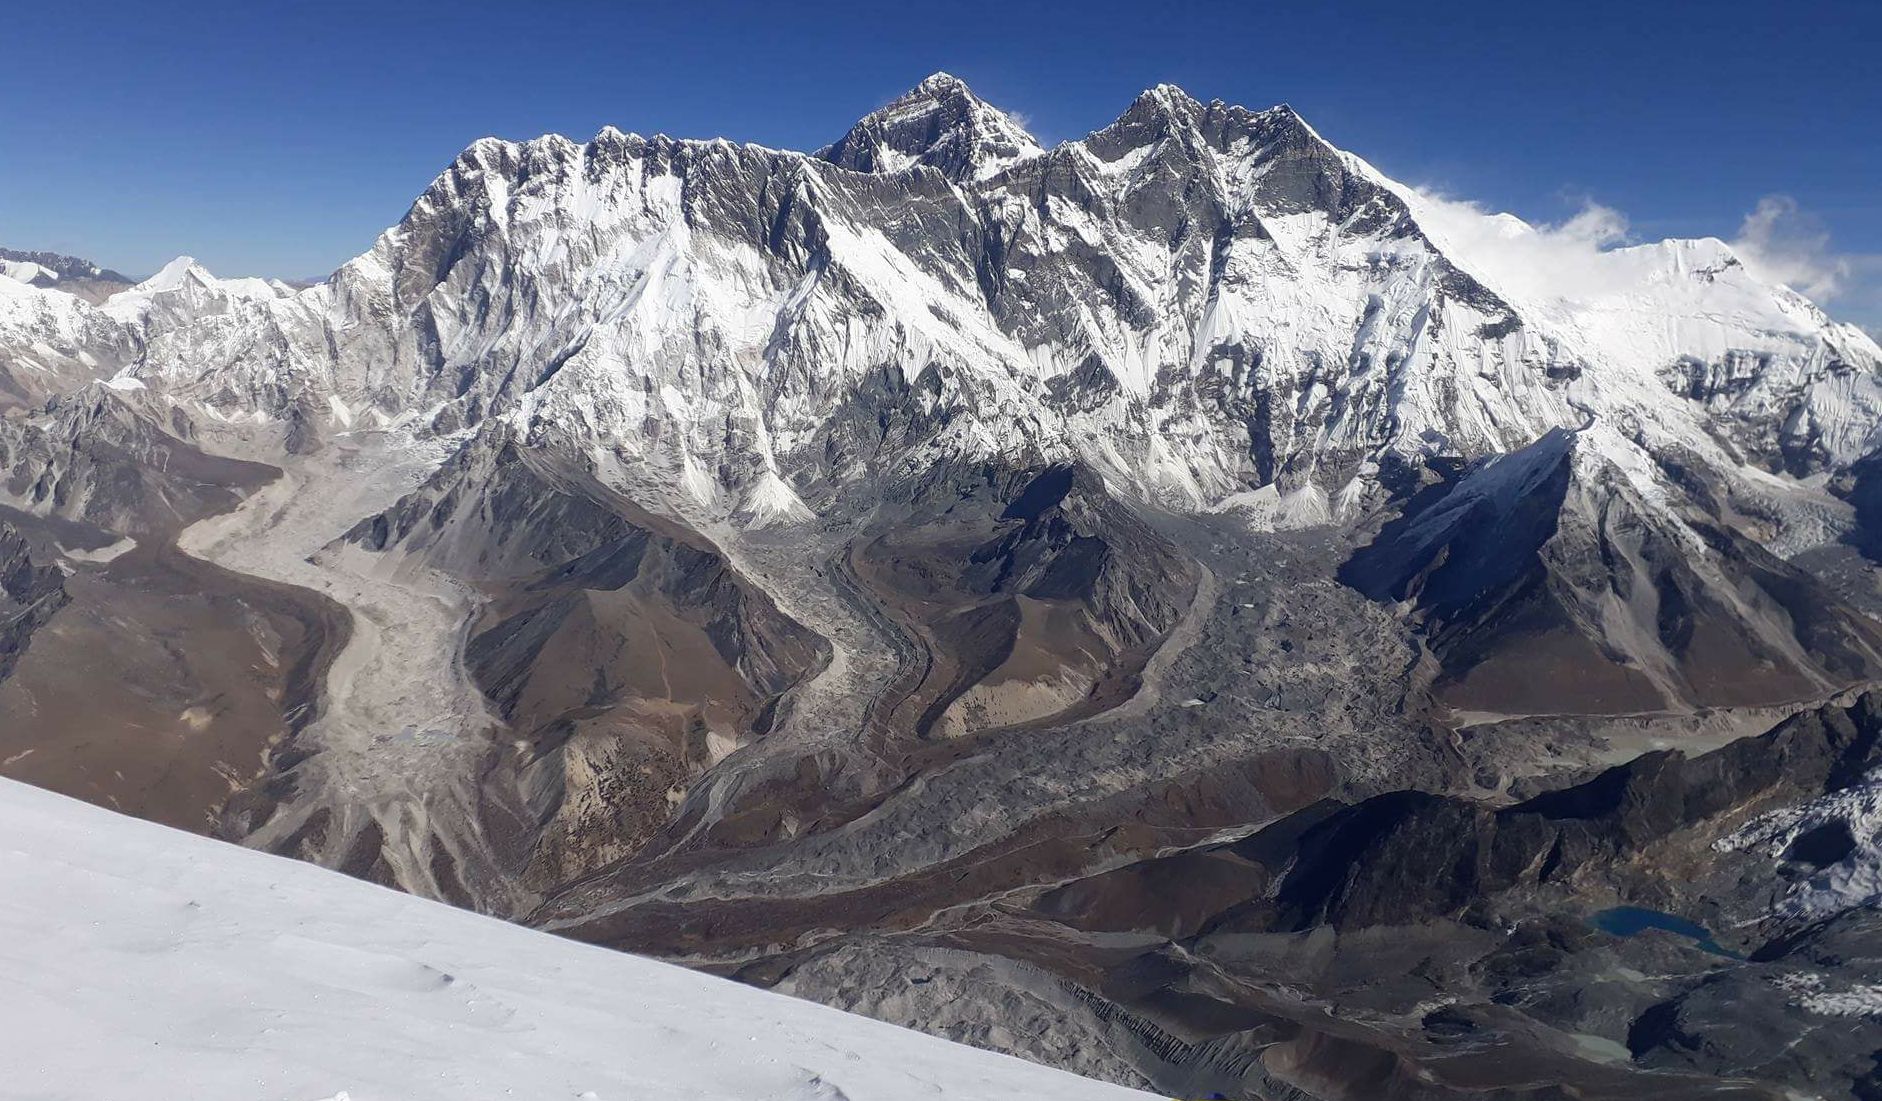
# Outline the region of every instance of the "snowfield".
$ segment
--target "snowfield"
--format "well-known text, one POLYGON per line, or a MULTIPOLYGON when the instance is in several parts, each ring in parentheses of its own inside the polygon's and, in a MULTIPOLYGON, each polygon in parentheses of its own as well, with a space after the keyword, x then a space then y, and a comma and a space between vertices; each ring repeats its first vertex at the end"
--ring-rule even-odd
POLYGON ((1142 1099, 1141 1094, 668 965, 565 940, 367 884, 329 871, 146 823, 9 781, 0 781, 0 1098, 97 1100, 154 1094, 198 1101, 478 1101, 482 1099, 838 1101, 1142 1099))

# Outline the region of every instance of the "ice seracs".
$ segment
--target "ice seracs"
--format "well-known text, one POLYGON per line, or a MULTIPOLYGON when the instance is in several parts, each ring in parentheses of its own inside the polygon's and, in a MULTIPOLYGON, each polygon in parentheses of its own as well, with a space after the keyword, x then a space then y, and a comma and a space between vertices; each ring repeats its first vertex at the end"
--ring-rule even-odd
POLYGON ((1721 851, 1745 850, 1763 852, 1774 861, 1797 860, 1801 841, 1814 836, 1826 839, 1819 843, 1839 849, 1834 859, 1814 858, 1809 874, 1795 877, 1776 905, 1779 913, 1806 920, 1820 919, 1857 907, 1873 907, 1882 901, 1882 774, 1872 773, 1842 789, 1793 806, 1761 814, 1716 844, 1721 851))

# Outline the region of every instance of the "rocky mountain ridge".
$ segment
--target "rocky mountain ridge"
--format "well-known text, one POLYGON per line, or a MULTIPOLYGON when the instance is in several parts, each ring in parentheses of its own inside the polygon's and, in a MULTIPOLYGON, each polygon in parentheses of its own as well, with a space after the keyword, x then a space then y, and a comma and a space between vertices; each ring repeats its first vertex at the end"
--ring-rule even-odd
POLYGON ((114 270, 102 268, 88 260, 51 252, 0 248, 0 279, 6 279, 39 288, 60 290, 95 304, 132 285, 137 281, 114 270))

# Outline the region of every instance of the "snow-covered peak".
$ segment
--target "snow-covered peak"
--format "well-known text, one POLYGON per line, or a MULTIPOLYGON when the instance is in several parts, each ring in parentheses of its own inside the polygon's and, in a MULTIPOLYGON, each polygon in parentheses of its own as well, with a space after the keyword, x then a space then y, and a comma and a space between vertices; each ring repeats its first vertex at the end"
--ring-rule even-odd
POLYGON ((1126 114, 1148 114, 1183 121, 1193 121, 1204 109, 1201 103, 1179 86, 1167 83, 1160 83, 1140 93, 1126 114))
POLYGON ((971 91, 964 81, 950 73, 938 70, 917 84, 913 92, 933 97, 972 95, 971 91))
POLYGON ((1117 119, 1077 144, 1107 156, 1141 151, 1171 136, 1190 135, 1193 141, 1207 109, 1175 85, 1160 84, 1139 94, 1117 119))
POLYGON ((181 255, 164 265, 158 272, 129 289, 126 293, 139 292, 149 294, 179 289, 191 280, 206 283, 213 281, 214 277, 191 256, 181 255))
POLYGON ((862 118, 843 138, 817 155, 844 167, 863 172, 900 172, 919 163, 934 167, 956 181, 980 181, 1041 152, 1039 144, 1016 120, 978 98, 962 80, 940 71, 884 107, 862 118))
MULTIPOLYGON (((1723 240, 1711 237, 1631 244, 1612 215, 1595 207, 1561 226, 1534 226, 1508 213, 1490 213, 1472 204, 1444 200, 1388 180, 1384 182, 1408 203, 1419 226, 1451 260, 1539 321, 1557 326, 1582 354, 1654 370, 1681 356, 1716 356, 1733 349, 1764 353, 1776 342, 1818 339, 1837 326, 1819 308, 1790 289, 1760 281, 1723 240)), ((1876 362, 1874 343, 1853 332, 1843 335, 1854 355, 1876 362)))
POLYGON ((18 283, 33 284, 42 284, 56 282, 59 278, 58 273, 35 262, 25 261, 0 260, 0 276, 18 283))
POLYGON ((102 307, 107 314, 120 321, 133 324, 147 324, 156 316, 175 324, 183 324, 193 317, 226 312, 239 303, 277 299, 293 295, 294 289, 281 281, 256 278, 218 279, 192 257, 180 255, 147 279, 106 299, 102 307))

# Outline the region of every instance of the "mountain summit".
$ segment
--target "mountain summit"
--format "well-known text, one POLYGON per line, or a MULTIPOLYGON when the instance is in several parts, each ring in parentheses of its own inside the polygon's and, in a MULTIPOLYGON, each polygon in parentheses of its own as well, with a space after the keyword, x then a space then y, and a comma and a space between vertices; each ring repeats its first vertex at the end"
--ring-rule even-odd
POLYGON ((1042 151, 1039 145, 1016 120, 977 97, 963 81, 939 71, 884 107, 864 117, 837 142, 815 154, 835 164, 860 172, 899 172, 919 163, 934 168, 958 182, 979 181, 1042 151))

